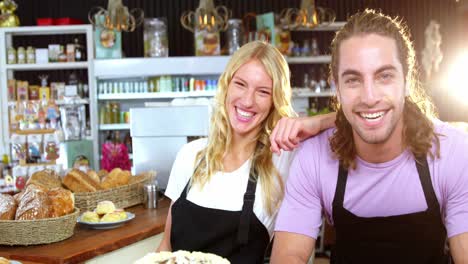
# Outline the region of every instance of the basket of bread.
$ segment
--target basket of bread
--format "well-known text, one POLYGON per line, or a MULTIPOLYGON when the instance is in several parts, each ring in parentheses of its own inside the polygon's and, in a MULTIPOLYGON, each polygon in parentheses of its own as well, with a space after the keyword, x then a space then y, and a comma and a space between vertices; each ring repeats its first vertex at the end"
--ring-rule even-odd
POLYGON ((25 189, 19 193, 13 196, 5 194, 0 194, 0 245, 26 245, 47 244, 63 240, 73 235, 74 228, 79 214, 79 209, 75 208, 74 203, 74 196, 72 192, 63 188, 61 182, 60 178, 53 170, 45 170, 34 173, 27 182, 25 189))
POLYGON ((154 180, 156 174, 154 171, 146 172, 133 177, 129 171, 116 168, 109 172, 103 170, 96 172, 93 170, 88 170, 86 173, 77 169, 73 169, 66 174, 63 178, 63 185, 73 192, 75 196, 75 206, 83 211, 90 211, 94 209, 100 201, 112 201, 117 208, 127 208, 139 204, 143 202, 143 193, 142 184, 154 180))

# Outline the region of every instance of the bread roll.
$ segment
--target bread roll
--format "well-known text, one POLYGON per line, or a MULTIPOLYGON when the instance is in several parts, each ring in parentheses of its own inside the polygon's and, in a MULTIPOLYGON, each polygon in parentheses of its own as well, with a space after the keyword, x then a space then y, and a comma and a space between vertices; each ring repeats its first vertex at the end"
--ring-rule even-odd
POLYGON ((127 215, 125 211, 122 209, 117 209, 112 213, 115 213, 119 215, 120 219, 121 220, 125 220, 127 219, 127 215))
POLYGON ((26 185, 33 184, 40 186, 46 189, 50 189, 60 187, 62 186, 61 182, 59 177, 54 170, 47 169, 45 170, 39 171, 32 174, 32 175, 27 182, 26 185))
POLYGON ((58 217, 66 215, 72 213, 74 210, 74 196, 72 192, 68 190, 61 188, 56 188, 49 190, 47 193, 51 203, 50 212, 50 217, 55 218, 53 217, 58 217))
POLYGON ((108 171, 104 169, 102 169, 98 171, 97 174, 101 180, 102 182, 102 179, 108 175, 108 171))
POLYGON ((98 223, 100 220, 99 215, 97 213, 89 211, 88 211, 84 213, 83 213, 81 217, 81 221, 85 222, 94 223, 98 223))
POLYGON ((50 213, 50 200, 45 189, 39 186, 33 184, 29 184, 25 190, 18 205, 15 218, 17 220, 34 220, 39 219, 48 218, 50 213))
POLYGON ((5 194, 0 194, 0 220, 13 220, 15 219, 15 215, 17 208, 17 203, 13 196, 5 194))
POLYGON ((88 176, 94 180, 96 182, 100 183, 101 181, 97 173, 93 170, 88 170, 87 172, 88 176))
POLYGON ((98 203, 95 211, 96 211, 97 214, 102 215, 113 212, 117 209, 112 201, 102 201, 98 203))
POLYGON ((119 168, 114 168, 102 181, 101 186, 105 189, 109 189, 128 184, 130 180, 131 173, 129 171, 125 170, 123 171, 119 168))
POLYGON ((93 192, 102 189, 99 183, 100 182, 97 182, 85 173, 77 169, 73 169, 64 177, 63 182, 63 184, 69 189, 74 192, 78 193, 83 192, 93 192))
POLYGON ((104 215, 100 220, 100 222, 117 222, 121 220, 121 217, 119 213, 117 212, 112 212, 104 215))

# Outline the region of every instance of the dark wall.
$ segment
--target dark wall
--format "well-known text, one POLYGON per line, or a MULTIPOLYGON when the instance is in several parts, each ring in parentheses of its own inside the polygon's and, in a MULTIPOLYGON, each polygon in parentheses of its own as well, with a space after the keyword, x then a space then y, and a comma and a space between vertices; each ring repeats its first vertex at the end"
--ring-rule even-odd
MULTIPOLYGON (((442 49, 444 56, 442 67, 454 56, 457 39, 456 14, 457 2, 454 0, 321 0, 316 0, 317 5, 332 8, 337 12, 337 21, 344 21, 349 15, 366 8, 374 8, 379 9, 385 13, 402 17, 410 27, 417 52, 419 58, 424 44, 424 31, 430 20, 434 19, 440 23, 443 42, 442 49)), ((168 28, 170 52, 170 56, 193 56, 193 48, 192 33, 182 28, 179 21, 180 16, 184 10, 193 10, 198 6, 199 0, 124 0, 123 3, 130 8, 138 7, 143 9, 146 17, 166 17, 168 21, 168 28)), ((82 19, 88 23, 87 13, 94 6, 107 7, 107 0, 80 0, 76 1, 66 0, 15 0, 19 6, 18 13, 22 25, 34 25, 37 17, 69 17, 82 19)), ((215 5, 223 4, 233 11, 233 17, 241 18, 246 12, 264 13, 272 11, 279 13, 283 8, 292 7, 299 7, 301 0, 215 0, 215 5)), ((133 33, 123 33, 123 47, 126 57, 141 57, 143 53, 143 40, 142 26, 133 33)), ((462 111, 446 111, 447 107, 454 107, 449 101, 437 102, 443 119, 450 120, 452 115, 447 113, 464 112, 462 111)), ((454 119, 468 121, 463 115, 454 119)))

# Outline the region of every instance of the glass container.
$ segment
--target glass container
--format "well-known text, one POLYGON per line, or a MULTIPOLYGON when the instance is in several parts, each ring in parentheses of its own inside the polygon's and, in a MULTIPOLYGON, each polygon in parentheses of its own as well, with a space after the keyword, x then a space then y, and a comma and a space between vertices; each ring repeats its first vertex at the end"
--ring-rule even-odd
POLYGON ((168 49, 167 24, 165 18, 146 18, 144 24, 144 57, 168 57, 169 54, 168 49))
POLYGON ((226 33, 227 45, 229 55, 231 55, 243 45, 243 39, 242 20, 240 19, 229 19, 228 22, 228 27, 226 33))

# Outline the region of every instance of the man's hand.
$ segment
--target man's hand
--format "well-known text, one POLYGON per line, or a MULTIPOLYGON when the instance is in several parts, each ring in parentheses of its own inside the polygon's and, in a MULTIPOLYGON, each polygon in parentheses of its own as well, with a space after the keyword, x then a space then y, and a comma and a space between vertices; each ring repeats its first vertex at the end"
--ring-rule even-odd
POLYGON ((280 154, 281 149, 286 151, 290 151, 298 147, 301 141, 317 134, 321 131, 329 128, 334 125, 336 114, 334 113, 327 114, 311 117, 282 118, 274 128, 270 137, 271 146, 270 150, 275 153, 280 154))

